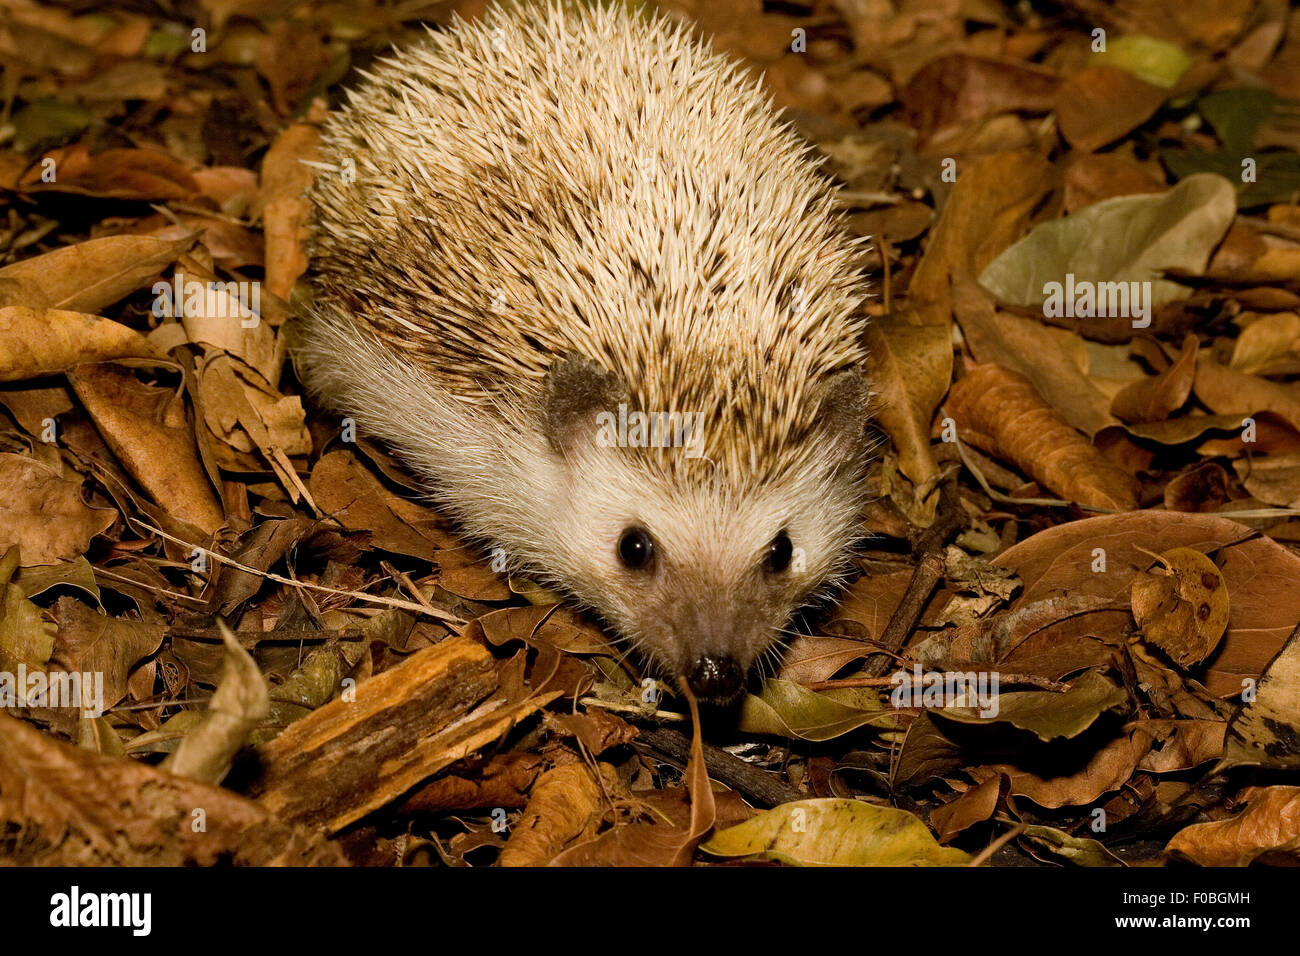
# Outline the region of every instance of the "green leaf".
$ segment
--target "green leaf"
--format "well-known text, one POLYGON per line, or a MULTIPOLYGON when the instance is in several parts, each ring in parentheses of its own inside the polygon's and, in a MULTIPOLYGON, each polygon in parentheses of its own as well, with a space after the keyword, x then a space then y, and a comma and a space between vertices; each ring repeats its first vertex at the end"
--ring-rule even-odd
POLYGON ((1228 229, 1237 209, 1232 184, 1222 176, 1202 174, 1187 178, 1165 194, 1118 197, 1093 204, 1069 216, 1043 223, 997 257, 982 273, 978 282, 1003 302, 1027 308, 1041 308, 1048 297, 1047 282, 1063 283, 1067 274, 1074 274, 1076 286, 1083 279, 1094 283, 1139 281, 1151 283, 1152 307, 1187 296, 1190 290, 1174 282, 1158 278, 1164 269, 1178 269, 1194 274, 1203 272, 1212 251, 1228 229))
POLYGON ((1197 109, 1213 128, 1227 152, 1245 154, 1252 150, 1257 129, 1273 113, 1275 98, 1272 93, 1265 89, 1246 87, 1209 93, 1198 100, 1197 109))
POLYGON ((1237 207, 1243 209, 1294 201, 1300 193, 1300 155, 1289 151, 1262 152, 1251 157, 1245 157, 1238 153, 1225 151, 1214 152, 1190 149, 1161 151, 1159 158, 1168 171, 1177 179, 1184 180, 1195 175, 1209 173, 1222 176, 1235 186, 1237 207), (1255 160, 1254 182, 1242 182, 1244 158, 1251 158, 1255 160))
POLYGON ((65 140, 88 127, 94 116, 82 106, 47 98, 27 104, 14 115, 12 121, 15 131, 13 147, 20 152, 25 152, 42 143, 57 142, 65 140))
POLYGON ((1106 52, 1094 54, 1092 65, 1107 66, 1124 70, 1144 81, 1168 89, 1174 87, 1192 64, 1192 58, 1176 45, 1150 36, 1140 35, 1130 35, 1108 41, 1106 52))
POLYGON ((922 820, 905 811, 847 799, 828 798, 789 802, 717 833, 699 848, 709 854, 724 857, 754 857, 807 866, 958 866, 968 864, 971 857, 959 849, 941 847, 922 820))
POLYGON ((1018 728, 1032 732, 1044 741, 1073 738, 1091 726, 1101 714, 1124 703, 1128 699, 1125 690, 1093 669, 1076 678, 1065 692, 1029 691, 1000 694, 997 715, 985 717, 974 707, 949 708, 929 711, 934 715, 966 724, 1009 723, 1018 728))
POLYGON ((760 696, 746 695, 742 704, 738 728, 741 732, 768 734, 817 741, 829 740, 863 726, 894 727, 898 719, 897 713, 883 704, 874 692, 817 693, 791 681, 770 679, 765 681, 760 696))

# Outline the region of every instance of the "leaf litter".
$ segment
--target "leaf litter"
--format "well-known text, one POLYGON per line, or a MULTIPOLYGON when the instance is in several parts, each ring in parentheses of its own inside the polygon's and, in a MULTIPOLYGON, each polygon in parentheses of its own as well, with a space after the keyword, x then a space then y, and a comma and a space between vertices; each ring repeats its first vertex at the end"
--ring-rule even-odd
POLYGON ((1095 25, 1018 5, 890 5, 697 3, 668 3, 755 67, 842 184, 849 224, 875 241, 864 265, 879 293, 868 306, 879 448, 854 576, 834 600, 803 615, 780 663, 755 679, 735 712, 715 712, 659 681, 596 623, 532 581, 509 579, 435 508, 398 459, 305 401, 288 359, 294 313, 309 303, 306 199, 321 121, 354 68, 449 11, 436 3, 365 9, 310 3, 283 12, 200 3, 207 49, 190 50, 189 25, 127 11, 85 15, 76 4, 10 5, 0 29, 14 75, 0 128, 0 556, 0 818, 5 862, 54 864, 735 865, 1241 865, 1297 862, 1300 586, 1300 153, 1300 23, 1277 4, 1186 8, 1174 19, 1137 0, 1094 8, 1095 25), (806 52, 788 49, 794 27, 809 31, 806 52), (256 322, 246 322, 249 290, 261 294, 256 322), (184 825, 202 807, 207 829, 184 825))

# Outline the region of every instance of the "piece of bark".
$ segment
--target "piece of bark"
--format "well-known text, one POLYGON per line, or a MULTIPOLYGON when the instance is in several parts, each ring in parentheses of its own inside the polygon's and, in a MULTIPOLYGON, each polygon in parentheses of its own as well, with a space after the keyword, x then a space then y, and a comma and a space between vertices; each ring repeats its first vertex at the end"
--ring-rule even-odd
POLYGON ((175 776, 142 762, 104 756, 70 745, 0 712, 0 830, 16 836, 0 848, 0 865, 41 866, 207 866, 225 861, 240 865, 348 865, 338 845, 307 829, 286 824, 257 803, 222 788, 175 776))
POLYGON ((400 795, 447 766, 506 733, 520 719, 553 699, 555 694, 514 702, 491 696, 499 684, 492 656, 483 646, 467 638, 454 637, 412 655, 402 663, 356 686, 355 701, 338 698, 289 726, 279 737, 260 748, 266 771, 254 787, 262 804, 283 819, 336 831, 400 795))

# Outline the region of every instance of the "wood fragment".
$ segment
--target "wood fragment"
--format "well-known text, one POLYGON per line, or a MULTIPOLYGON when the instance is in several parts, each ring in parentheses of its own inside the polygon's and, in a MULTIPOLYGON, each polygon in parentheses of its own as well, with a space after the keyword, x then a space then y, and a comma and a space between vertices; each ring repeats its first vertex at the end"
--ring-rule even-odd
POLYGON ((486 649, 470 639, 454 637, 416 653, 402 663, 358 685, 354 701, 338 698, 289 726, 279 737, 259 749, 266 771, 253 787, 261 804, 283 819, 336 831, 404 793, 442 769, 503 735, 520 719, 554 698, 552 694, 512 703, 494 694, 498 686, 494 659, 486 649))

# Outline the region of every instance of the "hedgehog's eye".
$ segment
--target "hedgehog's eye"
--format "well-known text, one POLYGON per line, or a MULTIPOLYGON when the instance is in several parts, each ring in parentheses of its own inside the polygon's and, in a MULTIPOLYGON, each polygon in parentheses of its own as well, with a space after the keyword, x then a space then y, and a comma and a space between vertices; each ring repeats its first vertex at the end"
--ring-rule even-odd
POLYGON ((768 548, 764 561, 764 568, 771 573, 779 573, 785 571, 790 566, 793 550, 793 546, 787 533, 783 530, 773 539, 768 548))
POLYGON ((624 531, 618 543, 618 552, 620 559, 625 566, 631 569, 645 569, 651 564, 654 554, 653 540, 645 530, 633 527, 624 531))

